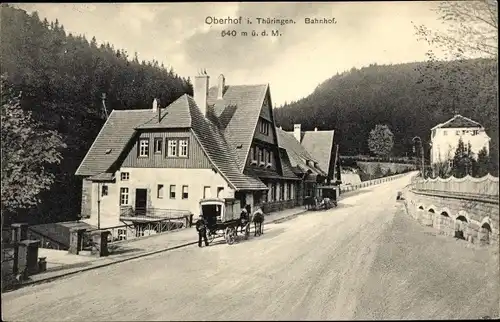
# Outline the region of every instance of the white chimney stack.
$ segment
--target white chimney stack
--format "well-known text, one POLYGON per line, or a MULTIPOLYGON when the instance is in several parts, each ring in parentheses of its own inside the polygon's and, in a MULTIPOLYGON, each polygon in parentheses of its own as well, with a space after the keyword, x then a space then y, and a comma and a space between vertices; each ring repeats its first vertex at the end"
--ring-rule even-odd
POLYGON ((220 74, 218 80, 218 90, 217 99, 223 99, 224 90, 225 86, 225 78, 223 74, 220 74))
POLYGON ((301 142, 301 124, 294 124, 294 136, 298 142, 301 142))
POLYGON ((207 108, 207 100, 209 85, 209 76, 207 76, 206 71, 200 71, 199 75, 195 76, 193 88, 193 97, 198 107, 204 116, 206 116, 207 108))

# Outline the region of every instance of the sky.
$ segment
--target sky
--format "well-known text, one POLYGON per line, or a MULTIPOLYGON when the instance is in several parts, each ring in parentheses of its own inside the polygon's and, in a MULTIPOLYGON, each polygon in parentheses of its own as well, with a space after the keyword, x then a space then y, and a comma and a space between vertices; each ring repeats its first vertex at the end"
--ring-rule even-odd
POLYGON ((194 76, 203 68, 211 76, 210 81, 214 85, 219 74, 224 74, 227 85, 254 84, 270 84, 273 104, 279 105, 307 96, 324 80, 353 67, 359 68, 373 64, 392 64, 426 60, 425 54, 430 48, 428 44, 417 39, 412 22, 425 25, 430 28, 441 28, 436 15, 430 8, 437 6, 436 2, 405 2, 259 3, 242 2, 224 3, 90 3, 67 4, 45 3, 12 4, 29 12, 37 11, 41 19, 46 18, 50 21, 58 19, 68 33, 85 35, 88 40, 95 36, 98 43, 107 42, 127 51, 132 58, 135 51, 141 60, 156 60, 173 69, 183 77, 194 76), (269 18, 292 19, 295 23, 286 25, 274 24, 258 24, 256 18, 269 18), (214 19, 235 18, 242 17, 242 24, 210 24, 206 22, 214 19), (336 24, 305 24, 306 17, 321 19, 335 19, 336 24), (265 31, 279 30, 280 36, 250 36, 253 29, 260 34, 265 31), (237 36, 222 36, 223 31, 227 32, 237 31, 237 36), (247 36, 241 35, 242 30, 248 32, 247 36), (254 23, 247 25, 248 18, 254 23))

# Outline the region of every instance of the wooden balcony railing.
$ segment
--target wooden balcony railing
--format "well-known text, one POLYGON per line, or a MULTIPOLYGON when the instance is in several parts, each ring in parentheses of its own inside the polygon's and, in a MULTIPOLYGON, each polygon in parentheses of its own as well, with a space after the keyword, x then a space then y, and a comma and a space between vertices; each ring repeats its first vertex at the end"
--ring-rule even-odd
POLYGON ((189 210, 171 209, 147 208, 135 208, 131 206, 122 206, 120 210, 120 218, 127 217, 140 217, 163 218, 179 218, 189 216, 192 214, 189 210))

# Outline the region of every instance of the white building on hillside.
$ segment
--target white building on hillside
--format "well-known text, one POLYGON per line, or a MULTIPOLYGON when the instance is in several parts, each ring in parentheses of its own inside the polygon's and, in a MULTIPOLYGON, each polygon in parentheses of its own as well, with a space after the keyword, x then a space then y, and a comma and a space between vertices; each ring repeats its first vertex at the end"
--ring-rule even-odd
POLYGON ((431 129, 431 163, 433 164, 453 159, 460 137, 462 139, 466 147, 470 142, 472 151, 476 159, 480 150, 485 146, 489 154, 489 144, 490 138, 486 133, 484 127, 479 123, 460 115, 456 115, 451 119, 438 125, 431 129))

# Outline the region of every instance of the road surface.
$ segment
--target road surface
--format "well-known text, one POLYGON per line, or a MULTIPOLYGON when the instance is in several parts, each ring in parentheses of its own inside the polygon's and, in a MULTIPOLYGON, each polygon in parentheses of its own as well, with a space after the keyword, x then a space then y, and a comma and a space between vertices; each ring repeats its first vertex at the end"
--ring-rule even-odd
POLYGON ((446 239, 431 235, 404 214, 395 200, 397 190, 409 183, 409 177, 367 188, 363 192, 341 200, 338 208, 327 211, 311 212, 289 221, 265 226, 265 234, 230 246, 222 243, 200 249, 195 246, 180 249, 79 274, 73 277, 10 292, 2 295, 3 319, 12 321, 157 320, 286 320, 387 319, 418 319, 475 318, 498 315, 498 270, 489 260, 487 251, 473 249, 450 238, 446 239))

